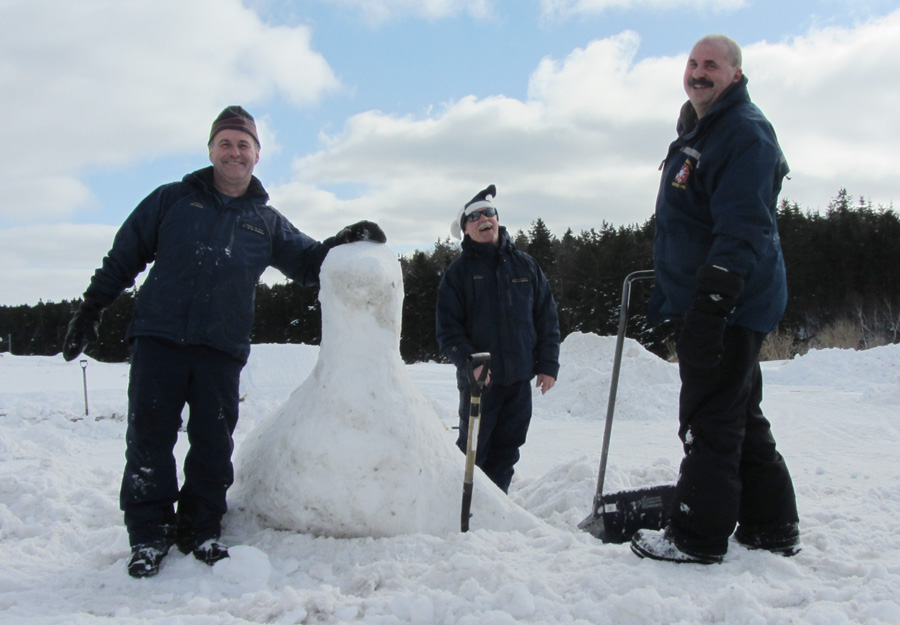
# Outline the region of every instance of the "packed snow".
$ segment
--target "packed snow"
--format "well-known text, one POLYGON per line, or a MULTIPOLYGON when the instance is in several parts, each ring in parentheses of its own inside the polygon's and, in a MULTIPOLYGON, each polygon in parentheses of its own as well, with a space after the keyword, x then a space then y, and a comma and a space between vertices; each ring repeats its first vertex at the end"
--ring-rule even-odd
MULTIPOLYGON (((394 338, 380 338, 353 312, 329 304, 323 295, 323 346, 255 345, 242 376, 241 418, 235 435, 238 484, 232 489, 222 537, 232 556, 211 568, 174 550, 167 556, 157 577, 139 580, 127 576, 128 543, 117 501, 123 463, 128 365, 0 354, 0 624, 170 625, 342 623, 475 625, 534 624, 787 623, 900 623, 900 346, 814 351, 790 361, 764 363, 765 410, 794 478, 801 518, 802 553, 789 559, 732 545, 723 564, 706 567, 637 559, 626 545, 605 544, 576 527, 589 512, 595 489, 615 338, 573 333, 562 344, 559 383, 545 396, 535 391, 533 423, 505 505, 528 526, 498 527, 494 513, 498 494, 479 478, 469 533, 458 532, 459 509, 432 492, 455 482, 461 500, 465 456, 455 449, 457 396, 453 366, 434 363, 398 365, 394 338), (325 414, 322 384, 343 412, 352 411, 340 398, 362 398, 361 390, 379 390, 368 415, 325 414), (290 506, 294 498, 327 511, 314 523, 290 506), (317 463, 305 456, 316 443, 303 439, 304 427, 321 431, 317 463), (358 474, 345 466, 370 467, 398 458, 389 471, 358 474), (329 347, 332 330, 354 338, 342 347, 329 347), (329 516, 348 527, 332 531, 316 525, 329 516), (278 521, 266 506, 277 506, 284 514, 278 521), (276 479, 259 478, 268 469, 276 479)), ((678 370, 629 339, 624 347, 605 491, 674 482, 682 453, 677 437, 678 370)), ((343 262, 351 263, 372 252, 360 244, 348 247, 343 262)), ((183 433, 175 450, 182 459, 187 445, 183 433)))
MULTIPOLYGON (((399 351, 403 293, 402 272, 396 256, 385 246, 366 242, 333 248, 322 266, 320 296, 323 323, 321 347, 315 369, 274 416, 266 420, 246 438, 236 461, 238 479, 233 497, 270 528, 338 538, 395 536, 400 534, 429 533, 441 536, 460 528, 459 450, 448 445, 440 420, 403 365, 399 351)), ((479 471, 473 501, 483 528, 528 531, 540 522, 516 505, 479 471)))

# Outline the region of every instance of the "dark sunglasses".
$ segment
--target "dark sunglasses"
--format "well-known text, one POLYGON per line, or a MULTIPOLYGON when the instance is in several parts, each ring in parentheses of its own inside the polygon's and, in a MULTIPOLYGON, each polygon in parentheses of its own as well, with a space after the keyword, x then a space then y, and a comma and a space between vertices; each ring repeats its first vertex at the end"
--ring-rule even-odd
POLYGON ((471 213, 466 216, 466 220, 469 222, 475 222, 479 220, 482 215, 489 218, 497 215, 497 210, 493 207, 489 207, 479 210, 475 211, 471 213))

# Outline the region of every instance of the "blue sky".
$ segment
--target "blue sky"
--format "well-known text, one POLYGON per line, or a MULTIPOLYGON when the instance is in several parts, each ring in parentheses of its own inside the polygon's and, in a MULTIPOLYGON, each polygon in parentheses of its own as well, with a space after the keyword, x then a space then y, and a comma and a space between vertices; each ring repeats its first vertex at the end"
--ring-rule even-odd
POLYGON ((322 238, 363 217, 381 223, 396 253, 430 249, 436 240, 449 237, 449 224, 461 204, 489 183, 496 183, 501 222, 515 232, 541 216, 557 236, 610 224, 643 223, 652 213, 660 161, 674 135, 685 58, 696 39, 709 32, 725 32, 742 44, 751 95, 775 125, 793 172, 781 196, 811 210, 823 210, 841 187, 883 206, 893 206, 900 177, 900 12, 895 1, 754 2, 749 0, 357 0, 157 0, 153 2, 0 0, 0 83, 4 94, 0 186, 0 306, 79 298, 125 217, 153 188, 207 165, 206 141, 211 120, 226 104, 242 104, 258 118, 263 143, 257 174, 271 194, 273 204, 310 236, 322 238))

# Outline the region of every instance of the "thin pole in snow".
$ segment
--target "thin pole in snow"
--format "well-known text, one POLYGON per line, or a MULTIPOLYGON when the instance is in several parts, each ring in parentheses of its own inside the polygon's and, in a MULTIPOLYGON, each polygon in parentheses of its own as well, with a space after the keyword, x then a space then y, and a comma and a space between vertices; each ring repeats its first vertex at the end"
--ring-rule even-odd
POLYGON ((79 361, 83 372, 84 398, 85 406, 85 416, 89 416, 88 401, 88 396, 86 376, 86 369, 88 364, 88 360, 84 359, 79 361))

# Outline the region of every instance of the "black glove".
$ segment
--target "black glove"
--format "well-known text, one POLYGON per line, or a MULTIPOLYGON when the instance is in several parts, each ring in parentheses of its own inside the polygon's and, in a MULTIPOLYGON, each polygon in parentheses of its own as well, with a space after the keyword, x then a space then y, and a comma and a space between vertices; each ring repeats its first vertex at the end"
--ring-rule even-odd
POLYGON ((726 324, 726 317, 732 311, 743 288, 743 279, 739 274, 714 266, 707 265, 700 268, 697 273, 697 292, 692 307, 687 311, 676 342, 676 352, 680 362, 698 368, 711 369, 720 363, 723 353, 723 340, 726 324))
POLYGON ((63 356, 66 361, 71 361, 78 357, 89 343, 96 341, 99 337, 98 329, 101 315, 103 308, 96 300, 86 297, 70 321, 62 350, 63 356))
POLYGON ((364 220, 345 227, 336 234, 334 238, 337 245, 361 241, 369 241, 379 243, 386 243, 386 235, 376 223, 364 220))

